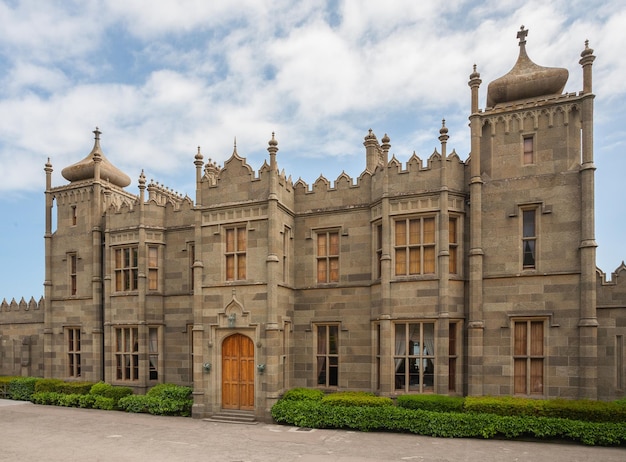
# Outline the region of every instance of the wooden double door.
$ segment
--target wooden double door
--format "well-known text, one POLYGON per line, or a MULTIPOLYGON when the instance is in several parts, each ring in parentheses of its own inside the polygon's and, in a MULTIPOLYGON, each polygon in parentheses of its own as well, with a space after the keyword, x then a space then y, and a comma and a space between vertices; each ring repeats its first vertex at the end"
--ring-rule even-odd
POLYGON ((222 408, 227 409, 250 410, 254 410, 254 380, 255 376, 254 345, 253 341, 249 338, 240 334, 234 334, 224 339, 222 346, 222 408))

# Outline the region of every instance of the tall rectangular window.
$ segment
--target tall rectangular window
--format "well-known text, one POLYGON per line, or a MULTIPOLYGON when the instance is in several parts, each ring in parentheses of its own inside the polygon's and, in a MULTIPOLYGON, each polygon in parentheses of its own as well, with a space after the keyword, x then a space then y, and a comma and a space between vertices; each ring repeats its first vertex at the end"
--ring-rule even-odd
POLYGON ((115 291, 132 291, 137 290, 138 270, 137 247, 135 246, 115 249, 115 266, 114 270, 115 274, 115 291))
POLYGON ((534 136, 523 136, 523 164, 527 165, 535 163, 534 154, 534 136))
POLYGON ((81 333, 80 328, 69 328, 66 330, 67 340, 68 376, 77 378, 81 376, 81 333))
POLYGON ((376 277, 377 279, 381 278, 382 274, 382 255, 383 239, 383 235, 382 224, 376 224, 376 247, 375 251, 376 259, 376 277))
POLYGON ((195 262, 196 255, 195 254, 195 243, 188 243, 189 269, 189 283, 190 293, 193 293, 194 289, 194 271, 193 267, 195 262))
POLYGON ((616 374, 616 386, 617 390, 624 390, 624 375, 625 375, 623 358, 624 352, 624 340, 623 335, 616 335, 616 352, 615 356, 616 374))
POLYGON ((415 323, 395 323, 395 346, 394 357, 395 379, 395 389, 399 391, 432 392, 434 389, 435 335, 434 322, 417 322, 415 323))
POLYGON ((317 385, 324 387, 334 387, 338 386, 338 374, 339 360, 338 341, 339 325, 317 325, 317 352, 316 356, 317 366, 317 385))
POLYGON ((457 225, 458 219, 455 217, 449 217, 449 274, 458 274, 458 232, 457 225))
POLYGON ((522 320, 514 322, 514 349, 513 353, 514 369, 514 393, 528 395, 542 395, 544 391, 544 320, 522 320))
POLYGON ((126 381, 134 381, 138 380, 139 368, 138 328, 134 327, 115 328, 116 340, 116 379, 126 381))
POLYGON ((522 251, 523 269, 532 269, 536 268, 536 246, 537 242, 536 229, 536 209, 528 209, 522 211, 522 251))
POLYGON ((77 224, 77 206, 75 205, 73 206, 71 206, 71 222, 72 226, 76 226, 77 224))
POLYGON ((408 275, 431 274, 435 272, 435 217, 423 217, 421 218, 416 218, 396 220, 395 225, 395 275, 408 275))
POLYGON ((320 283, 339 282, 339 231, 317 232, 317 282, 320 283))
POLYGON ((154 327, 150 327, 149 330, 148 346, 149 352, 149 380, 158 380, 159 360, 159 351, 158 332, 158 328, 154 327))
POLYGON ((68 255, 69 261, 69 277, 70 295, 77 295, 77 255, 74 253, 68 255))
POLYGON ((230 228, 226 230, 226 251, 225 255, 226 261, 226 279, 230 281, 235 280, 242 280, 246 279, 246 263, 247 241, 247 231, 245 226, 240 227, 230 228))
POLYGON ((282 249, 283 257, 282 266, 283 282, 286 283, 289 281, 289 256, 290 254, 291 230, 289 227, 285 226, 283 230, 283 240, 282 249))
POLYGON ((457 322, 449 322, 449 345, 448 352, 449 356, 448 365, 448 389, 451 393, 456 391, 456 374, 458 353, 457 336, 457 322))
POLYGON ((148 290, 158 290, 158 247, 154 246, 148 246, 148 290))

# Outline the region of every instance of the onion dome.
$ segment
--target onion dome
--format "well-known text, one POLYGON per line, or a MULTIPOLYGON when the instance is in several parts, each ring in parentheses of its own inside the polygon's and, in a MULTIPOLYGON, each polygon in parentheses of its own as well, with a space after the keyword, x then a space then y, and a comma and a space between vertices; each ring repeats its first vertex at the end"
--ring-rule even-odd
POLYGON ((512 69, 505 75, 491 82, 488 87, 486 107, 493 107, 497 104, 562 93, 568 78, 568 69, 560 68, 542 67, 531 61, 527 54, 525 48, 527 31, 523 25, 517 35, 520 49, 518 60, 512 69))
POLYGON ((88 156, 76 163, 63 169, 61 173, 64 178, 71 182, 81 181, 95 179, 95 166, 98 161, 100 164, 100 179, 104 179, 112 184, 122 188, 130 185, 131 179, 123 172, 109 162, 102 152, 99 141, 101 133, 97 127, 93 132, 95 135, 95 141, 94 146, 88 156))

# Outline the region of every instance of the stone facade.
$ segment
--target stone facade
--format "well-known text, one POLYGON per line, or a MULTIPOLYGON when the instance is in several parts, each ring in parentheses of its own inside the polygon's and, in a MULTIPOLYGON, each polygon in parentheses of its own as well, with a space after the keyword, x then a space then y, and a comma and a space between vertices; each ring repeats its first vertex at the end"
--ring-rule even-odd
POLYGON ((137 196, 125 190, 131 180, 103 155, 97 128, 94 147, 86 158, 62 171, 69 184, 52 187, 52 164, 46 163, 45 301, 3 303, 0 315, 0 373, 129 384, 142 392, 160 381, 194 386, 194 417, 210 416, 224 409, 244 410, 264 419, 284 390, 298 386, 337 390, 365 390, 392 397, 404 393, 425 393, 614 399, 625 395, 626 267, 620 266, 609 280, 595 266, 592 63, 594 51, 586 46, 581 56, 584 89, 577 93, 562 93, 568 71, 537 66, 525 55, 526 30, 520 30, 520 56, 513 70, 489 86, 487 100, 494 106, 478 109, 480 74, 470 74, 470 155, 466 161, 447 149, 448 131, 444 122, 438 134, 442 146, 425 161, 414 155, 404 164, 389 154, 391 140, 386 134, 380 141, 371 130, 364 138, 366 170, 355 180, 343 173, 332 183, 322 176, 310 186, 278 172, 278 143, 273 134, 268 146, 269 159, 256 173, 235 150, 222 167, 204 160, 200 149, 193 160, 196 167, 195 200, 139 176, 137 196))

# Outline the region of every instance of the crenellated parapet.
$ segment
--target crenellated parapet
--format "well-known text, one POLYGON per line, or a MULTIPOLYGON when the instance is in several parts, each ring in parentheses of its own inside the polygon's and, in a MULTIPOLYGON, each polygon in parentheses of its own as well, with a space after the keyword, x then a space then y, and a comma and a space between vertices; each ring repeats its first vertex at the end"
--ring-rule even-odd
POLYGON ((177 210, 186 202, 189 203, 193 201, 190 198, 152 180, 151 180, 147 187, 148 195, 147 202, 159 205, 165 205, 169 204, 177 210))
POLYGON ((611 307, 618 308, 626 308, 625 299, 626 301, 626 265, 623 261, 611 274, 609 280, 605 273, 596 267, 597 308, 607 308, 611 307))
POLYGON ((9 303, 5 298, 0 305, 0 324, 13 323, 24 323, 43 322, 45 307, 45 300, 42 296, 37 302, 33 296, 28 302, 23 296, 18 303, 14 297, 9 303))

